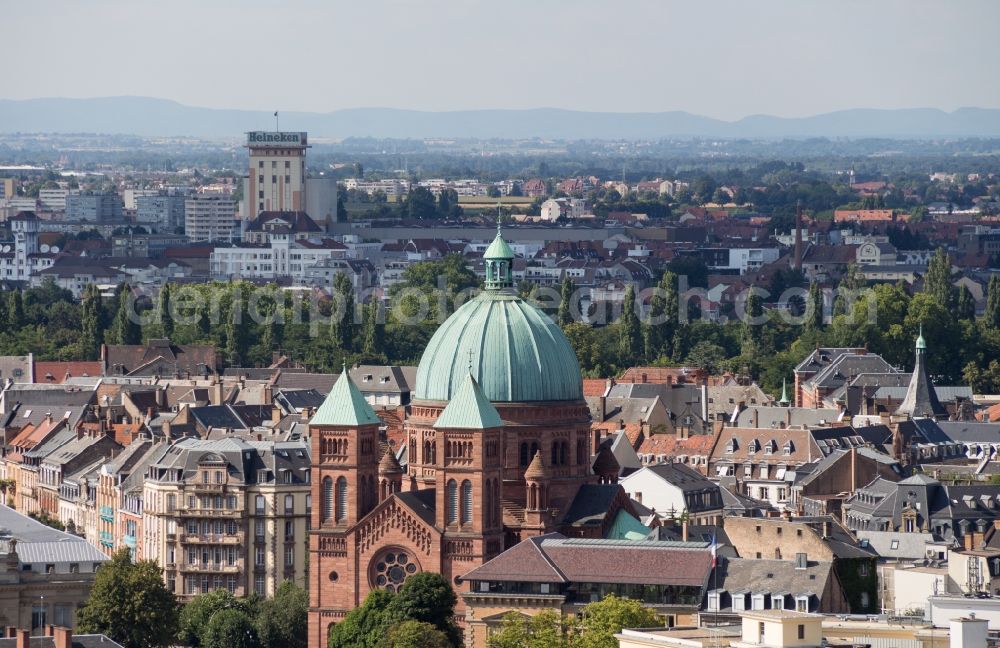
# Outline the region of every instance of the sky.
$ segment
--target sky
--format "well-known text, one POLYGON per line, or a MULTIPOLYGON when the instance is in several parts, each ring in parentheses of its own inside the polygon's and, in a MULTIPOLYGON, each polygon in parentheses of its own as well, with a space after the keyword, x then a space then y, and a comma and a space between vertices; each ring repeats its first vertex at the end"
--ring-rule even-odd
POLYGON ((473 109, 554 107, 586 111, 653 112, 680 110, 731 121, 754 113, 793 117, 853 108, 1000 108, 1000 49, 995 36, 1000 20, 998 0, 456 0, 266 0, 4 0, 4 50, 25 58, 5 75, 0 98, 147 96, 203 107, 322 112, 372 106, 439 111, 473 109))

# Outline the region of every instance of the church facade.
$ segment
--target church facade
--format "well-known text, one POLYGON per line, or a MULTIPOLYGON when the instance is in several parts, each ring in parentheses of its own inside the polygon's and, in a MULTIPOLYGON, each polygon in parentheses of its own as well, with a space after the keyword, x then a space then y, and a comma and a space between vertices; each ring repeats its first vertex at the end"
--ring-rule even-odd
POLYGON ((460 593, 466 587, 459 578, 524 539, 559 530, 574 537, 600 535, 598 520, 629 503, 617 484, 618 467, 609 451, 596 452, 577 358, 566 337, 547 315, 518 297, 513 290, 511 266, 514 254, 499 232, 484 256, 487 275, 484 292, 460 307, 435 333, 420 360, 414 397, 405 420, 405 466, 380 442, 378 418, 345 371, 311 421, 313 505, 310 544, 309 645, 316 648, 326 646, 328 630, 376 588, 398 591, 408 576, 425 571, 443 574, 460 593), (587 502, 601 502, 601 511, 589 511, 587 502))

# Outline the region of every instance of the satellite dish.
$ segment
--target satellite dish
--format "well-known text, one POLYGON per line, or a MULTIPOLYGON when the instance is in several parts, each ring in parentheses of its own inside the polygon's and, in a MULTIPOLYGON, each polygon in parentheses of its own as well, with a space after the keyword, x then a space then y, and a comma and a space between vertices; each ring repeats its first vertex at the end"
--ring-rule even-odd
POLYGON ((54 253, 58 253, 60 250, 58 246, 51 246, 50 248, 50 252, 54 254, 54 253))
POLYGON ((11 251, 11 246, 9 245, 5 245, 2 247, 2 251, 6 253, 11 251))
POLYGON ((40 252, 43 253, 48 253, 51 247, 47 244, 42 244, 40 247, 40 252))

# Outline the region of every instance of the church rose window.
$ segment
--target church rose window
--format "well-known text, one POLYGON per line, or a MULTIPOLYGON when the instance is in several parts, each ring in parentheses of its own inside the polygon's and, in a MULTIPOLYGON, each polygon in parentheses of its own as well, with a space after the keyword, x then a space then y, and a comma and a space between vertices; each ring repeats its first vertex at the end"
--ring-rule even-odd
POLYGON ((380 553, 372 563, 371 574, 372 586, 379 588, 393 592, 398 592, 402 586, 407 577, 418 572, 419 568, 415 560, 406 550, 395 548, 380 553))

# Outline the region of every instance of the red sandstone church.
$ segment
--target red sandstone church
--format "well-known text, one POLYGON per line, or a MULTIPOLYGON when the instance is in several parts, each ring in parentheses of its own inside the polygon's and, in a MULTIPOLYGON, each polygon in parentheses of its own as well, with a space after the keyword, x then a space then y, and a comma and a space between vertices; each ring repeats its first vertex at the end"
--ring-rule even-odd
POLYGON ((592 435, 577 357, 564 335, 548 316, 513 293, 511 265, 515 254, 499 233, 485 253, 486 290, 460 308, 435 332, 420 361, 414 397, 406 417, 405 469, 391 451, 383 453, 377 417, 345 370, 311 422, 313 515, 310 543, 310 589, 309 646, 325 648, 329 629, 376 588, 397 590, 409 575, 425 571, 441 573, 461 591, 460 577, 526 538, 558 530, 569 536, 600 537, 604 521, 630 502, 617 484, 618 466, 606 448, 593 458, 597 444, 592 435))

